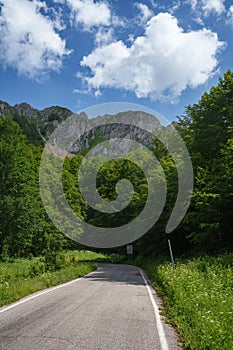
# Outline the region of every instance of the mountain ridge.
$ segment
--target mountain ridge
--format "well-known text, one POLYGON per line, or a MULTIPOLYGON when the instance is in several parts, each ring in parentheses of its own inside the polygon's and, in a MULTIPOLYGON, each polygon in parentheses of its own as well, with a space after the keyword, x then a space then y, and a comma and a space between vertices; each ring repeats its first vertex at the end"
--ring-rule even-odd
POLYGON ((53 140, 48 141, 56 144, 56 136, 57 130, 61 129, 63 125, 63 121, 72 116, 68 122, 60 135, 71 135, 75 138, 75 133, 82 135, 69 147, 72 152, 79 152, 80 150, 87 149, 99 142, 116 138, 125 138, 131 140, 135 140, 140 142, 147 146, 152 146, 152 138, 149 131, 152 131, 152 126, 156 125, 161 128, 160 121, 152 115, 142 111, 132 111, 120 112, 113 115, 107 114, 90 119, 85 112, 77 114, 67 108, 58 106, 53 106, 40 110, 33 107, 29 104, 25 102, 12 106, 8 103, 0 100, 0 118, 10 118, 20 125, 29 142, 36 145, 42 145, 47 142, 51 135, 55 135, 53 140), (80 126, 84 132, 76 132, 80 126), (92 124, 92 130, 88 125, 92 124), (135 119, 137 122, 135 125, 135 119))
POLYGON ((0 118, 10 118, 14 121, 19 124, 25 134, 30 142, 36 145, 43 144, 45 141, 51 134, 61 122, 74 113, 67 108, 58 106, 53 106, 45 108, 41 110, 35 108, 26 102, 22 102, 22 103, 11 106, 8 102, 0 100, 0 118))

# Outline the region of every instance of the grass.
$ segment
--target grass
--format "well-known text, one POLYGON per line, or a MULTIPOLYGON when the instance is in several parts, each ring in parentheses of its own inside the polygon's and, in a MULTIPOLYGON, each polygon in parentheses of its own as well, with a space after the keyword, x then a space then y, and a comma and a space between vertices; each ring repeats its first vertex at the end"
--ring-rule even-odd
POLYGON ((104 255, 89 251, 76 251, 74 252, 69 252, 50 257, 46 259, 46 257, 27 259, 17 259, 7 262, 0 262, 0 306, 2 306, 18 300, 34 292, 78 278, 87 274, 94 270, 98 267, 95 262, 100 261, 109 261, 109 257, 104 255))
POLYGON ((173 270, 170 262, 165 259, 138 261, 136 262, 146 270, 153 286, 163 298, 165 306, 165 312, 171 322, 176 328, 181 336, 185 349, 196 350, 228 350, 233 349, 233 253, 216 256, 218 257, 205 256, 189 259, 181 259, 176 261, 176 268, 173 270))

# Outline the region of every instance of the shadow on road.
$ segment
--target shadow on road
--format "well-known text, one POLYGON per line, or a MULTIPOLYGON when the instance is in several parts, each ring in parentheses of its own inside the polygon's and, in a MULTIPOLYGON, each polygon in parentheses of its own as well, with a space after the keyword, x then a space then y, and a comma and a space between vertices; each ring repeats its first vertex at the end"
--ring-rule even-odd
POLYGON ((102 282, 108 282, 120 284, 141 285, 145 285, 145 284, 140 273, 140 272, 139 268, 133 266, 121 264, 107 264, 99 263, 98 265, 98 269, 94 272, 82 278, 87 279, 93 282, 101 281, 102 282))

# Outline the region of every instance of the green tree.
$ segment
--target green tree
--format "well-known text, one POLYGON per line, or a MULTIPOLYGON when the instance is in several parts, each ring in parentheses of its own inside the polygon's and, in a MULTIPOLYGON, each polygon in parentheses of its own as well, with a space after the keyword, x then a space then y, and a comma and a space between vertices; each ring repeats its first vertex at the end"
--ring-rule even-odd
POLYGON ((200 101, 196 104, 187 107, 186 114, 179 119, 178 128, 186 143, 190 152, 194 168, 195 176, 195 185, 192 201, 189 212, 184 222, 189 231, 189 238, 196 244, 203 247, 213 246, 218 247, 226 240, 233 241, 229 228, 232 224, 232 205, 233 205, 231 192, 232 176, 232 169, 229 165, 231 161, 232 153, 231 141, 232 137, 233 119, 233 72, 227 71, 222 79, 221 77, 217 86, 211 88, 209 93, 204 93, 200 101))

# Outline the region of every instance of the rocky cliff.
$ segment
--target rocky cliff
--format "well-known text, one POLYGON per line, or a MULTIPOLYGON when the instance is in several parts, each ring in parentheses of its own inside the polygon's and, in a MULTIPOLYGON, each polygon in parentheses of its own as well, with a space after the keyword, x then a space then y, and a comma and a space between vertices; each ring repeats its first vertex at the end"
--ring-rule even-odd
POLYGON ((69 150, 73 152, 77 152, 83 149, 87 149, 99 142, 106 140, 120 138, 125 138, 131 140, 139 141, 146 146, 152 146, 152 140, 151 135, 147 130, 153 131, 154 125, 160 127, 160 123, 151 115, 141 111, 128 111, 112 115, 97 116, 90 121, 84 112, 78 115, 65 108, 57 106, 53 106, 42 110, 38 110, 26 103, 17 104, 13 107, 6 102, 0 101, 0 117, 4 118, 8 117, 11 118, 20 125, 30 142, 37 145, 42 144, 53 134, 54 130, 58 130, 54 135, 54 145, 60 138, 72 139, 72 143, 68 145, 69 150), (70 116, 68 123, 63 128, 63 122, 70 116), (136 125, 132 125, 136 119, 137 121, 136 125), (77 134, 77 136, 74 143, 73 140, 77 134))
POLYGON ((19 124, 25 134, 30 142, 37 145, 39 144, 43 144, 44 142, 51 134, 62 121, 69 117, 73 113, 68 109, 58 106, 54 106, 40 110, 33 108, 30 104, 26 103, 17 104, 13 106, 10 105, 6 102, 0 100, 0 117, 5 118, 7 117, 12 119, 19 124))

